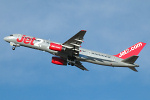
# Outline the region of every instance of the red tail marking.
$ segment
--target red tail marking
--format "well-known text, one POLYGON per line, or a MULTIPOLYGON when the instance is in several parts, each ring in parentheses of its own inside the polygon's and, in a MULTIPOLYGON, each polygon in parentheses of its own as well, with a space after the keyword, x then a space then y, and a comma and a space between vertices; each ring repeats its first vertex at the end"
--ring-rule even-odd
POLYGON ((120 58, 125 59, 131 56, 136 55, 137 56, 146 44, 147 43, 140 42, 136 44, 123 51, 116 55, 113 55, 120 58))

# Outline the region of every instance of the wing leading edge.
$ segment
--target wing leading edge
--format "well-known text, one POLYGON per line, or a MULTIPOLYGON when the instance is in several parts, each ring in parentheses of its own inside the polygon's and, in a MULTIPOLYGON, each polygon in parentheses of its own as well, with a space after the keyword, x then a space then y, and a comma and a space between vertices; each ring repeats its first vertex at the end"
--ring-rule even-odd
POLYGON ((86 32, 86 30, 82 30, 80 31, 68 40, 62 44, 62 45, 68 49, 68 51, 72 51, 75 53, 72 53, 78 55, 79 53, 79 49, 83 41, 83 38, 86 32))

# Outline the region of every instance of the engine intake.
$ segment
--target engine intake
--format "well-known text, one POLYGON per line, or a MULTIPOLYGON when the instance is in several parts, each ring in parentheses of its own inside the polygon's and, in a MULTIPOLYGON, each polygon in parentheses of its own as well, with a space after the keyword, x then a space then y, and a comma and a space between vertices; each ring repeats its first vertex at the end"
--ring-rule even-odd
POLYGON ((62 58, 56 57, 52 57, 52 62, 53 64, 62 65, 67 65, 67 61, 63 60, 62 58))
POLYGON ((62 45, 54 43, 50 43, 49 49, 56 51, 65 51, 65 49, 62 45))

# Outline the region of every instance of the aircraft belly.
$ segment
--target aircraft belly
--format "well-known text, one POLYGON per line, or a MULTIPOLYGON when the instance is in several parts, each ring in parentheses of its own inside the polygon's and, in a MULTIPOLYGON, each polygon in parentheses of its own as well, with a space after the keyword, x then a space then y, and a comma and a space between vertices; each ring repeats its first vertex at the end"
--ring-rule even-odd
POLYGON ((95 64, 107 66, 118 67, 139 67, 135 64, 131 64, 119 62, 115 62, 103 61, 96 61, 87 59, 83 61, 89 62, 95 64))
POLYGON ((137 67, 137 65, 133 64, 125 63, 120 61, 116 61, 108 58, 97 58, 84 55, 80 54, 79 57, 80 55, 80 60, 79 58, 80 61, 89 62, 95 64, 108 66, 119 67, 137 67))
POLYGON ((101 65, 111 66, 111 63, 114 62, 110 60, 112 59, 106 59, 98 58, 87 56, 80 54, 79 57, 80 55, 80 59, 78 60, 88 62, 101 65))
POLYGON ((86 61, 91 63, 100 65, 111 66, 112 64, 110 62, 106 61, 99 61, 95 60, 97 61, 91 60, 86 60, 86 61))

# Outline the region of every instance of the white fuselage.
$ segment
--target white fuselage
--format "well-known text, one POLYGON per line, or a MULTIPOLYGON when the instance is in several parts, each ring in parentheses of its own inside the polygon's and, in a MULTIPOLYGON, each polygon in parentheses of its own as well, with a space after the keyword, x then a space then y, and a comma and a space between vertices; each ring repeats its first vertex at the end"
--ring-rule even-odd
MULTIPOLYGON (((66 52, 60 51, 56 51, 49 49, 50 45, 50 43, 55 43, 57 42, 54 42, 47 40, 42 39, 33 37, 20 34, 13 34, 12 36, 8 36, 4 38, 5 41, 10 42, 11 45, 14 46, 23 46, 35 49, 38 49, 39 50, 48 52, 52 54, 60 57, 65 58, 67 59, 68 55, 66 52), (21 38, 24 36, 26 38, 21 38)), ((81 61, 88 62, 96 64, 109 66, 118 67, 138 67, 138 65, 136 64, 131 64, 123 62, 122 61, 123 59, 110 55, 97 52, 81 48, 79 48, 79 54, 80 55, 76 56, 77 60, 81 61)), ((57 43, 58 44, 62 45, 61 44, 61 43, 57 43)))

